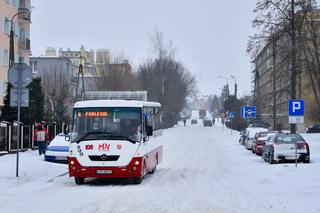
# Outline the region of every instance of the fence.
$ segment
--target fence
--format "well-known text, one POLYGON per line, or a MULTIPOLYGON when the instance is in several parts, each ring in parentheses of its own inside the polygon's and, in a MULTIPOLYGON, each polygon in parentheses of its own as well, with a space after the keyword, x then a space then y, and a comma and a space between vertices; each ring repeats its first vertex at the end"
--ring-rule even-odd
MULTIPOLYGON (((0 124, 0 155, 12 152, 15 152, 17 149, 17 141, 18 123, 16 122, 11 123, 5 121, 1 121, 0 124)), ((35 124, 33 125, 24 125, 22 122, 20 125, 20 135, 21 137, 19 147, 20 150, 24 151, 28 149, 34 149, 38 148, 38 144, 35 143, 34 138, 34 134, 35 124)), ((49 137, 49 140, 52 140, 58 133, 62 132, 64 126, 60 125, 59 127, 56 123, 51 123, 49 124, 45 124, 45 128, 47 129, 49 137)))

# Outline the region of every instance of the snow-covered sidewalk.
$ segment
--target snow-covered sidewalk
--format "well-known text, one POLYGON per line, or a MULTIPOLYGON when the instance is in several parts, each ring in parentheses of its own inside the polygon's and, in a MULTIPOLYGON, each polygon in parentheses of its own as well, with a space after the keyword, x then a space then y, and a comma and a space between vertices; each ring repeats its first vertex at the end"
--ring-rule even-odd
POLYGON ((0 156, 0 212, 133 212, 255 212, 320 212, 320 134, 313 134, 303 135, 310 145, 311 155, 311 164, 298 164, 297 168, 292 164, 283 164, 269 165, 259 157, 246 150, 238 143, 239 133, 234 131, 232 135, 230 130, 217 124, 213 127, 204 127, 199 119, 198 125, 191 125, 189 120, 186 127, 180 125, 164 131, 162 139, 164 144, 164 158, 157 171, 152 175, 148 175, 140 185, 134 185, 121 181, 104 182, 92 181, 80 186, 75 185, 74 180, 68 177, 67 170, 67 165, 45 162, 41 156, 35 151, 28 151, 20 154, 20 178, 15 178, 15 154, 0 156))

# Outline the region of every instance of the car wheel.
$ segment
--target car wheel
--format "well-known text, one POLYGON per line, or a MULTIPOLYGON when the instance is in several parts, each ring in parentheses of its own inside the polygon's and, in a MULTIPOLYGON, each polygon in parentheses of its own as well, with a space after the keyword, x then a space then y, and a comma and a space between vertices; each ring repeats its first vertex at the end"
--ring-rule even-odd
POLYGON ((75 177, 75 183, 78 185, 82 185, 84 182, 84 178, 79 177, 75 177))
POLYGON ((255 152, 253 148, 251 148, 252 153, 255 154, 255 152))
POLYGON ((268 159, 270 164, 274 164, 274 162, 275 162, 273 158, 274 158, 274 157, 273 153, 270 153, 269 155, 269 159, 268 159))
POLYGON ((310 163, 310 159, 306 160, 303 160, 303 163, 310 163))

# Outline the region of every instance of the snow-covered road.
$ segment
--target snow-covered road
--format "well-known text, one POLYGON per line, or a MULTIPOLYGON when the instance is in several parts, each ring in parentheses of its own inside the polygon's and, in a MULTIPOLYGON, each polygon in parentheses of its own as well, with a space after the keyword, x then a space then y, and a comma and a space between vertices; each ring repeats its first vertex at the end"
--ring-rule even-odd
POLYGON ((190 121, 185 128, 181 125, 171 129, 165 130, 162 139, 164 143, 164 153, 163 160, 155 173, 146 177, 141 185, 135 185, 122 181, 106 181, 102 182, 94 180, 80 186, 75 185, 74 180, 67 176, 67 165, 44 162, 37 152, 29 151, 21 154, 20 177, 15 179, 15 155, 0 156, 0 212, 114 212, 235 212, 320 212, 320 134, 305 135, 305 139, 310 143, 311 155, 311 164, 298 164, 297 168, 292 164, 284 164, 270 165, 266 163, 259 157, 246 150, 238 143, 239 133, 235 132, 231 135, 229 130, 218 125, 211 127, 203 127, 201 121, 196 125, 190 125, 190 121))

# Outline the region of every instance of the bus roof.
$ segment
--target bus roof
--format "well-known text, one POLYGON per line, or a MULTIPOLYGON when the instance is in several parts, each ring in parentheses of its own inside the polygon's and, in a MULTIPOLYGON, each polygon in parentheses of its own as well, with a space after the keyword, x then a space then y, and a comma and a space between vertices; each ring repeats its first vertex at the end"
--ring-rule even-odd
POLYGON ((80 101, 75 103, 74 108, 96 107, 161 107, 161 104, 156 102, 148 102, 140 101, 122 100, 89 100, 87 101, 80 101))

